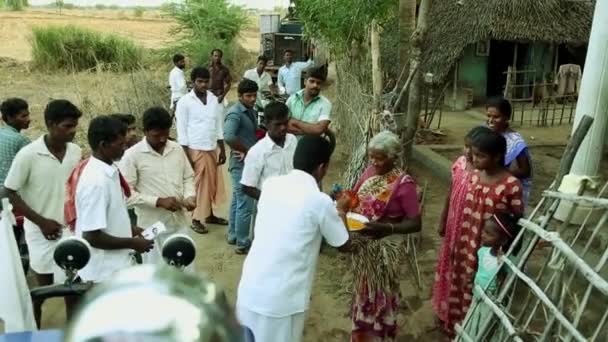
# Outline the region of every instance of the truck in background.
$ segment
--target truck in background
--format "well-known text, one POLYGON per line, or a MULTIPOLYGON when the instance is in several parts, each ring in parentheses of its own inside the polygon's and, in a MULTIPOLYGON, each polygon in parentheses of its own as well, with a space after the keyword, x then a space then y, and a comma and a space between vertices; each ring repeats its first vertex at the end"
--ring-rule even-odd
POLYGON ((269 60, 266 70, 273 78, 276 81, 278 70, 284 63, 283 58, 283 52, 288 49, 294 51, 294 61, 305 61, 310 57, 311 46, 311 42, 305 39, 303 32, 303 24, 293 17, 288 15, 284 18, 280 18, 280 14, 264 14, 260 15, 260 32, 261 36, 260 43, 260 54, 268 58, 269 60))
MULTIPOLYGON (((284 51, 288 49, 293 51, 294 62, 301 61, 305 61, 309 58, 313 58, 316 66, 324 66, 327 72, 328 61, 328 57, 319 50, 319 45, 304 36, 304 24, 297 18, 295 1, 291 0, 288 9, 288 14, 282 19, 278 13, 260 15, 260 20, 259 24, 261 37, 260 42, 260 54, 266 56, 269 60, 266 71, 267 70, 276 82, 279 68, 284 64, 283 57, 284 51)), ((305 72, 303 72, 302 81, 305 76, 305 72)))

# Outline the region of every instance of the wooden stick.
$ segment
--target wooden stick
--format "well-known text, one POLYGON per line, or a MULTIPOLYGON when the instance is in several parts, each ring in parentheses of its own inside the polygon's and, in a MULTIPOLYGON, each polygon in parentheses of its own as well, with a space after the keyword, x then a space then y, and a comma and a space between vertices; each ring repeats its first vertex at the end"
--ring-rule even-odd
MULTIPOLYGON (((484 289, 480 285, 475 285, 476 291, 481 298, 485 304, 489 306, 493 312, 499 319, 501 323, 505 328, 509 334, 509 337, 513 337, 513 340, 517 342, 523 342, 521 338, 517 334, 517 333, 510 320, 502 310, 493 302, 491 298, 487 296, 484 289)), ((478 338, 482 336, 474 336, 478 338)))
MULTIPOLYGON (((597 223, 595 228, 584 249, 578 254, 582 258, 585 256, 591 244, 597 233, 604 225, 608 220, 608 214, 605 212, 597 223)), ((575 244, 587 223, 593 213, 589 211, 584 220, 577 233, 570 244, 571 247, 575 244)), ((519 319, 526 313, 530 313, 526 309, 530 299, 530 294, 527 295, 523 308, 518 318, 519 319)), ((568 289, 578 271, 573 269, 570 274, 569 278, 564 286, 568 289)), ((596 195, 596 198, 602 198, 608 189, 608 181, 596 195)), ((549 260, 543 265, 536 280, 537 284, 546 268, 551 261, 549 260)), ((549 289, 556 277, 555 273, 547 283, 546 281, 545 289, 549 289)), ((533 318, 531 314, 525 323, 524 327, 528 326, 533 318)), ((531 312, 533 314, 536 310, 540 302, 537 301, 531 312)), ((565 223, 569 222, 569 219, 563 222, 565 223)), ((543 197, 544 199, 548 197, 543 197)))
MULTIPOLYGON (((551 300, 556 303, 558 308, 563 309, 565 298, 564 291, 569 288, 570 283, 565 284, 564 280, 564 258, 554 246, 551 253, 547 266, 554 271, 552 279, 555 279, 552 289, 549 283, 545 288, 545 292, 551 288, 551 300)), ((566 216, 566 217, 556 231, 559 237, 568 227, 579 205, 578 201, 574 201, 570 207, 566 216)), ((554 328, 555 316, 551 317, 546 325, 541 339, 547 338, 554 333, 554 328)), ((585 178, 581 183, 576 195, 577 196, 581 197, 585 191, 588 183, 585 178)), ((561 329, 558 326, 558 331, 561 329)))
POLYGON ((381 99, 383 87, 381 64, 380 37, 379 26, 375 19, 371 24, 371 28, 370 32, 372 65, 372 84, 374 103, 374 110, 379 113, 382 110, 381 105, 381 99))
POLYGON ((519 269, 515 264, 507 258, 504 258, 503 265, 507 265, 511 270, 513 274, 523 281, 536 295, 545 305, 549 310, 556 318, 578 341, 582 342, 586 342, 587 340, 568 320, 557 308, 546 295, 538 286, 534 281, 522 272, 519 269))
POLYGON ((426 120, 425 123, 425 128, 429 128, 431 125, 433 121, 435 112, 439 106, 443 104, 442 101, 449 85, 451 85, 447 82, 446 82, 439 96, 434 103, 430 113, 430 117, 427 124, 426 120))
POLYGON ((550 241, 553 245, 555 249, 559 250, 566 258, 569 261, 577 268, 586 279, 596 287, 599 291, 608 296, 608 281, 605 280, 582 259, 578 256, 576 252, 561 239, 557 233, 546 231, 535 223, 525 219, 519 219, 519 225, 533 232, 545 241, 550 241))
POLYGON ((571 202, 575 202, 581 205, 595 209, 600 208, 604 209, 608 209, 608 199, 603 198, 599 198, 587 197, 574 194, 568 194, 554 191, 547 190, 543 192, 543 196, 554 198, 571 202))
POLYGON ((596 341, 600 333, 606 330, 602 330, 603 326, 605 325, 608 320, 608 310, 606 310, 599 323, 593 335, 590 339, 590 341, 596 341))
MULTIPOLYGON (((589 211, 586 216, 577 233, 573 239, 571 245, 574 245, 586 227, 587 224, 592 215, 593 211, 589 211)), ((600 198, 604 196, 604 194, 608 189, 608 183, 607 181, 598 193, 597 193, 596 197, 600 198)), ((581 255, 582 258, 585 255, 581 255)))
POLYGON ((391 89, 391 93, 396 93, 402 80, 409 65, 408 63, 405 63, 397 80, 393 89, 392 91, 391 89))
POLYGON ((410 72, 410 73, 403 87, 402 88, 396 101, 392 108, 392 113, 396 113, 400 105, 403 100, 405 94, 409 87, 415 73, 418 71, 419 65, 416 65, 410 72))
POLYGON ((475 342, 462 327, 460 324, 456 324, 455 326, 455 330, 459 338, 461 338, 466 342, 475 342))
MULTIPOLYGON (((574 325, 577 326, 586 308, 593 288, 593 284, 589 283, 585 292, 583 299, 580 304, 575 315, 573 322, 574 325)), ((594 268, 595 272, 600 272, 606 263, 608 259, 608 249, 604 251, 603 256, 594 268)), ((566 340, 569 341, 570 339, 570 334, 566 340)))

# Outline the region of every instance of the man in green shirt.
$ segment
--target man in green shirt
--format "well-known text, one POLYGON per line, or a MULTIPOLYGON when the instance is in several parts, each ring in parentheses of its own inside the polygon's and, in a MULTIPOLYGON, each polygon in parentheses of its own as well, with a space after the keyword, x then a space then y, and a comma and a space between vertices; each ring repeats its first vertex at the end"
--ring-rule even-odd
POLYGON ((0 104, 0 111, 5 125, 0 128, 0 185, 3 184, 15 156, 19 150, 31 142, 29 139, 20 133, 20 131, 29 128, 30 116, 28 103, 24 100, 19 98, 9 98, 0 104))
POLYGON ((297 92, 289 97, 286 103, 290 111, 290 118, 288 126, 289 132, 295 134, 299 138, 304 135, 322 135, 327 132, 331 120, 330 118, 332 105, 328 99, 320 94, 322 86, 326 80, 326 75, 322 68, 312 68, 308 70, 308 75, 305 81, 305 88, 297 92))

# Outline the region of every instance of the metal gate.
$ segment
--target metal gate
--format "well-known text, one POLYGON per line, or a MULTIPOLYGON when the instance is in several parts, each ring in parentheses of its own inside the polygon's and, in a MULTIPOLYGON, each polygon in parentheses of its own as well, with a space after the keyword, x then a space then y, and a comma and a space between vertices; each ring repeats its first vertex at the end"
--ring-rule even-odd
POLYGON ((551 75, 547 75, 541 82, 537 83, 536 77, 537 71, 533 69, 527 70, 512 70, 510 66, 505 73, 507 75, 503 95, 511 102, 513 109, 511 121, 515 126, 537 126, 541 127, 545 126, 570 125, 573 121, 576 108, 577 98, 577 94, 568 94, 560 95, 556 90, 556 84, 552 82, 553 80, 551 75))

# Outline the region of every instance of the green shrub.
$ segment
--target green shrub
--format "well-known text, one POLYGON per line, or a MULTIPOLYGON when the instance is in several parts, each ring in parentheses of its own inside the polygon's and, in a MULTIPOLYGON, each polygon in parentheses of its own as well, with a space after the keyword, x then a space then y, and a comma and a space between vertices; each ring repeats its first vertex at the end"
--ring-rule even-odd
POLYGON ((99 10, 102 10, 108 8, 103 4, 95 4, 95 8, 99 10))
POLYGON ((237 35, 249 24, 248 16, 242 7, 230 5, 227 0, 185 0, 181 3, 174 3, 163 5, 161 11, 175 19, 178 27, 172 33, 181 39, 175 39, 176 44, 160 51, 158 57, 162 59, 163 64, 168 63, 173 55, 178 52, 185 53, 192 61, 193 65, 208 65, 210 61, 210 53, 215 48, 221 49, 224 53, 223 60, 224 64, 229 65, 234 75, 243 71, 244 66, 249 67, 255 63, 255 58, 236 42, 237 35))
POLYGON ((177 22, 177 27, 173 33, 178 34, 183 34, 194 39, 204 38, 232 42, 249 22, 247 15, 243 8, 238 6, 228 4, 227 0, 185 0, 179 4, 175 3, 164 8, 177 22))
POLYGON ((134 16, 137 18, 142 18, 144 14, 145 10, 146 9, 140 6, 136 6, 134 9, 134 16))
POLYGON ((77 70, 87 70, 98 67, 107 70, 123 71, 132 70, 140 65, 143 57, 143 49, 129 39, 110 34, 105 34, 74 26, 50 26, 34 28, 31 40, 33 62, 35 66, 48 70, 60 69, 77 70))
POLYGON ((71 10, 76 8, 76 5, 75 5, 71 3, 64 3, 63 6, 64 10, 65 9, 71 10))
POLYGON ((29 6, 26 0, 3 0, 5 1, 0 0, 0 7, 5 7, 13 11, 20 11, 24 9, 24 7, 25 7, 29 6))

